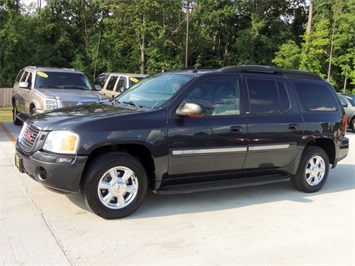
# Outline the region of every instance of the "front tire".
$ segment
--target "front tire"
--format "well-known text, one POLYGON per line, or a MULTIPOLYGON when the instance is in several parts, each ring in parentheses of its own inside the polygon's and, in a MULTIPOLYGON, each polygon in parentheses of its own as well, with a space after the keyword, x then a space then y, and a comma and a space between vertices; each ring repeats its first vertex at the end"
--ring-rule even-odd
POLYGON ((91 164, 85 174, 81 189, 86 205, 96 214, 101 217, 107 219, 113 219, 122 218, 128 216, 134 212, 139 208, 143 201, 147 191, 148 184, 146 171, 140 162, 132 156, 124 153, 107 153, 96 158, 91 164))
POLYGON ((299 190, 307 193, 311 193, 319 191, 324 185, 328 177, 329 171, 329 160, 327 155, 324 150, 318 147, 310 147, 305 150, 298 169, 296 175, 291 178, 293 185, 299 190))
POLYGON ((18 119, 17 115, 18 113, 16 105, 14 103, 12 111, 13 115, 13 124, 17 126, 21 126, 22 125, 22 121, 19 119, 18 119))

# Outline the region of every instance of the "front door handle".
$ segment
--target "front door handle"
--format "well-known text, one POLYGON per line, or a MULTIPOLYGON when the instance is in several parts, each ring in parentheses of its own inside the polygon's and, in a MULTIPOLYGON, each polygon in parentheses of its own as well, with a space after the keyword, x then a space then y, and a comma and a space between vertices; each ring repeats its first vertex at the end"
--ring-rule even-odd
POLYGON ((242 126, 231 126, 230 128, 232 132, 241 132, 242 130, 242 126))
POLYGON ((294 130, 298 129, 298 124, 289 124, 288 129, 294 130))

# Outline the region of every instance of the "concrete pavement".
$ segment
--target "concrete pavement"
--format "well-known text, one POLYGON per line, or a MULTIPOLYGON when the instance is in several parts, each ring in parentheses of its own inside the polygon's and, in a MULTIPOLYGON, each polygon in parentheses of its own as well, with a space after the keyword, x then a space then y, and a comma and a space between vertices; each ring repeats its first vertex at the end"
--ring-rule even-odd
POLYGON ((79 194, 65 195, 55 193, 46 189, 24 174, 19 173, 14 164, 14 144, 9 135, 17 137, 21 129, 9 123, 3 123, 6 129, 0 129, 0 252, 1 256, 0 265, 173 265, 344 265, 355 265, 355 134, 349 132, 351 151, 347 158, 331 171, 327 184, 320 192, 313 194, 305 194, 294 189, 289 182, 253 187, 181 195, 157 195, 149 193, 140 209, 128 218, 117 220, 105 220, 88 211, 79 194))

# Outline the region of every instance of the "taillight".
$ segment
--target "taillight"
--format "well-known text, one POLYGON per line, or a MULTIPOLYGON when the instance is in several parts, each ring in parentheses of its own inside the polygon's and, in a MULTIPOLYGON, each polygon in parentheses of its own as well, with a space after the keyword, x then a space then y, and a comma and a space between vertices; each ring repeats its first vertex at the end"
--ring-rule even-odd
POLYGON ((345 135, 347 128, 347 118, 345 114, 344 114, 342 118, 342 134, 345 135))

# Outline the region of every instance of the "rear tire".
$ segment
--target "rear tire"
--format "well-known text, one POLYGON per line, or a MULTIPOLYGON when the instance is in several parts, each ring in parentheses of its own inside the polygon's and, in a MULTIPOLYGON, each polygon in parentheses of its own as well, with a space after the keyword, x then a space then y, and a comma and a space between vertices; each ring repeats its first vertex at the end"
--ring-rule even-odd
POLYGON ((324 150, 318 147, 307 147, 304 152, 297 172, 291 179, 294 186, 299 190, 307 193, 311 193, 319 191, 324 185, 328 177, 329 171, 329 160, 327 155, 324 150))
POLYGON ((84 175, 81 190, 85 203, 94 213, 103 218, 108 219, 114 219, 126 217, 136 211, 142 203, 146 194, 148 186, 147 174, 143 166, 137 159, 130 155, 123 153, 108 153, 100 156, 93 161, 84 175))
POLYGON ((17 118, 17 116, 18 112, 15 104, 14 104, 12 109, 13 117, 13 121, 14 125, 19 126, 21 126, 23 124, 21 120, 17 118))

